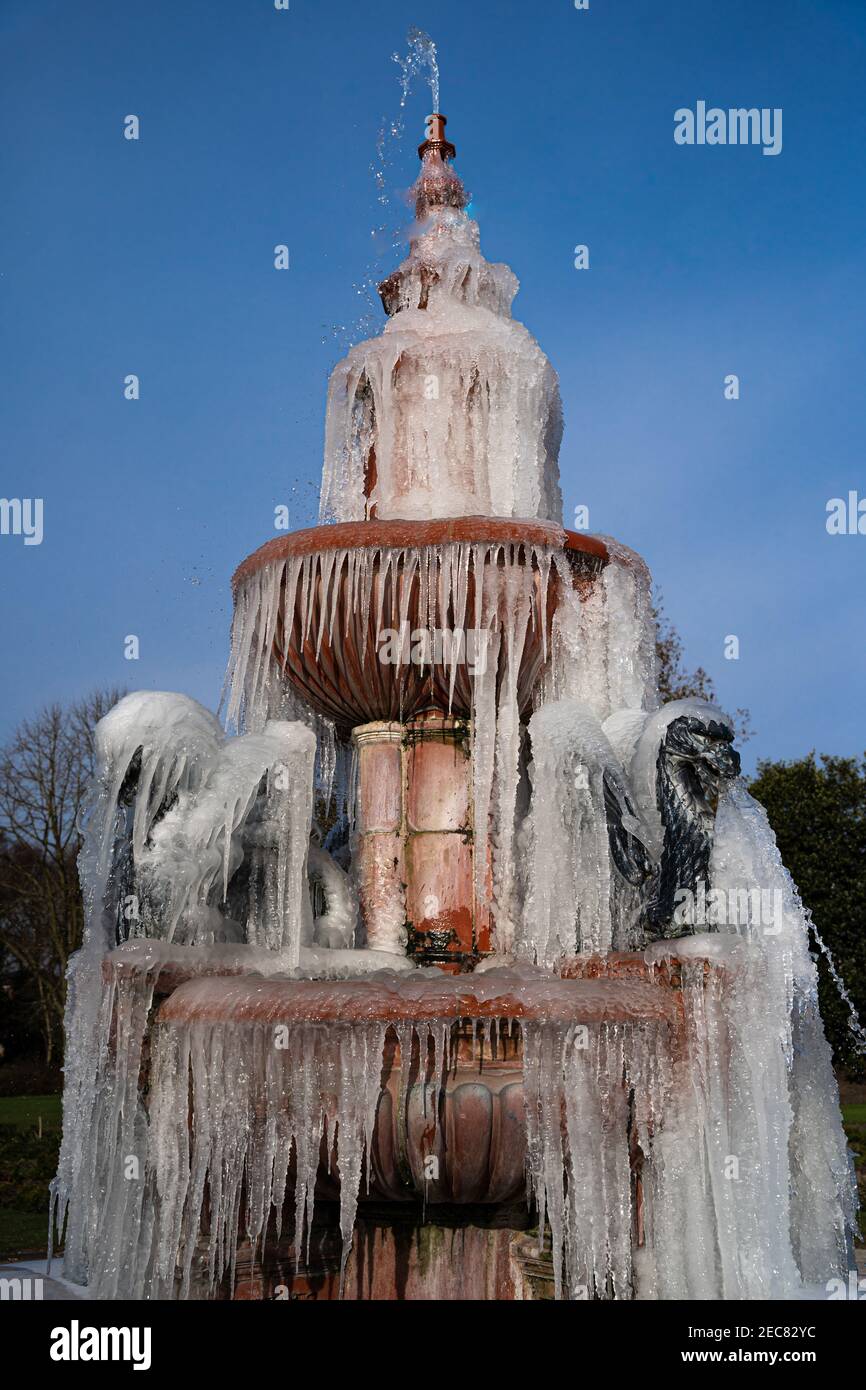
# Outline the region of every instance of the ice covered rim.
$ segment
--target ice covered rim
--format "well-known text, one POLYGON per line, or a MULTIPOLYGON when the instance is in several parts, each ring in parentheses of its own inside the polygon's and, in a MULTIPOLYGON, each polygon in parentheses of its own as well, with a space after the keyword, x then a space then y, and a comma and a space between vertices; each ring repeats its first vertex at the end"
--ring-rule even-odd
POLYGON ((553 975, 531 980, 517 978, 507 971, 500 982, 493 974, 446 976, 418 981, 413 973, 388 983, 382 976, 334 981, 265 979, 261 977, 199 978, 180 984, 161 1005, 157 1018, 159 1025, 203 1023, 286 1024, 380 1022, 384 1024, 507 1018, 549 1024, 640 1022, 655 1022, 676 1028, 682 1022, 681 995, 668 985, 627 979, 562 979, 553 975))
POLYGON ((417 521, 400 519, 340 522, 291 532, 268 541, 240 563, 232 578, 233 591, 252 574, 276 561, 295 556, 327 551, 372 548, 385 550, 423 547, 459 542, 518 544, 578 552, 594 557, 604 566, 611 560, 610 550, 602 539, 588 533, 570 531, 555 523, 537 520, 479 516, 470 516, 417 521))

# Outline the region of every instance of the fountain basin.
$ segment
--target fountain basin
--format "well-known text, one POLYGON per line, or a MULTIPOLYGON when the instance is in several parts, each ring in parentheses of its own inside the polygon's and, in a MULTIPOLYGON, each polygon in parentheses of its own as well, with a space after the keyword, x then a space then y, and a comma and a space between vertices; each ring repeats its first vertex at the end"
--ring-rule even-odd
MULTIPOLYGON (((469 1297, 435 1228, 462 1229, 467 1258, 491 1264, 502 1297, 548 1296, 529 1285, 553 1281, 552 1256, 524 1238, 534 1219, 526 1190, 541 1055, 571 1055, 583 1030, 600 1063, 589 1061, 598 1103, 609 1116, 623 1160, 633 1247, 643 1244, 643 1154, 633 1116, 652 1108, 654 1125, 663 1123, 662 1093, 635 1097, 627 1074, 642 1075, 639 1055, 683 1059, 686 1045, 683 1003, 676 969, 630 952, 565 961, 569 979, 528 966, 488 968, 470 975, 450 976, 437 971, 378 972, 364 979, 289 979, 250 973, 203 977, 193 958, 170 948, 153 978, 161 1001, 153 1019, 153 1056, 192 1059, 190 1137, 221 1130, 224 1121, 208 1107, 217 1096, 206 1076, 220 1076, 224 1058, 245 1079, 244 1096, 219 1102, 246 1115, 248 1164, 253 1173, 279 1165, 280 1143, 270 1158, 256 1152, 272 1132, 294 1135, 281 1204, 281 1234, 268 1224, 260 1250, 238 1248, 238 1282, 223 1297, 339 1298, 346 1198, 354 1235, 347 1277, 350 1296, 431 1297, 427 1276, 450 1297, 469 1297), (367 1090, 370 1105, 363 1177, 357 1148, 364 1108, 346 1096, 347 1058, 369 1059, 347 1085, 354 1094, 367 1090), (297 1138, 297 1116, 307 1113, 311 1093, 321 1116, 297 1138), (623 1050, 626 1067, 602 1063, 610 1047, 623 1050), (356 1126, 344 1160, 340 1125, 356 1126), (423 1233, 431 1251, 427 1264, 414 1249, 423 1233), (312 1234, 309 1248, 300 1239, 306 1221, 312 1234), (273 1050, 277 1029, 284 1033, 282 1052, 273 1050)), ((543 1103, 566 1122, 566 1076, 543 1103)), ((204 1251, 212 1239, 206 1214, 199 1241, 204 1251)), ((240 959, 226 950, 223 963, 234 972, 240 959)), ((212 1297, 203 1272, 199 1291, 212 1297)), ((175 1083, 187 1094, 183 1071, 175 1083)))
MULTIPOLYGON (((279 954, 250 946, 190 947, 150 940, 126 944, 105 956, 102 968, 118 1030, 149 1017, 136 1090, 146 1099, 155 1151, 174 1145, 198 1177, 187 1236, 192 1261, 182 1288, 194 1297, 434 1297, 472 1297, 449 1251, 447 1232, 457 1230, 474 1281, 483 1265, 502 1298, 549 1297, 555 1280, 551 1249, 526 1236, 535 1219, 527 1191, 527 1171, 537 1171, 539 1135, 557 1132, 575 1142, 567 1093, 575 1064, 592 1078, 592 1109, 606 1116, 600 1141, 620 1154, 619 1180, 633 1250, 644 1244, 644 1137, 664 1125, 667 1106, 688 1083, 689 1056, 681 961, 629 952, 579 956, 561 960, 559 975, 523 963, 456 976, 408 967, 351 978, 288 978, 279 954), (239 1234, 231 1201, 262 1234, 237 1246, 237 1280, 213 1284, 213 1250, 239 1234), (224 1135, 237 1131, 241 1148, 223 1151, 224 1135), (660 1065, 665 1084, 649 1080, 660 1065)), ((367 952, 318 952, 321 968, 344 972, 352 955, 373 968, 381 961, 367 952)), ((137 1051, 112 1027, 110 1054, 127 1060, 137 1051)), ((705 978, 724 966, 701 958, 705 978)), ((599 1114, 586 1114, 590 1134, 599 1114)), ((312 952, 301 969, 314 969, 312 952)))
POLYGON ((524 606, 530 619, 517 671, 517 698, 522 713, 529 710, 533 687, 546 660, 558 586, 568 574, 575 585, 588 587, 611 559, 606 543, 588 534, 567 531, 551 522, 490 517, 464 517, 427 521, 394 520, 346 522, 299 531, 271 540, 241 563, 233 578, 236 606, 248 603, 251 615, 277 606, 266 625, 273 630, 273 654, 287 681, 320 714, 333 721, 343 737, 354 727, 376 721, 407 720, 428 707, 466 718, 472 713, 472 681, 481 662, 499 663, 498 635, 524 606), (446 651, 426 661, 412 642, 412 633, 423 630, 445 633, 446 651), (399 642, 384 649, 383 633, 399 633, 399 642), (553 556, 567 557, 558 571, 553 556), (470 633, 483 634, 473 647, 470 633))
MULTIPOLYGON (((214 1029, 258 1040, 253 1051, 262 1056, 280 1028, 287 1048, 302 1034, 337 1078, 350 1033, 381 1025, 374 1033, 381 1042, 381 1076, 372 1137, 368 1200, 434 1204, 499 1204, 525 1201, 526 1130, 523 1076, 525 1028, 554 1029, 564 1036, 582 1025, 587 1031, 633 1024, 652 1031, 661 1049, 675 1054, 681 1045, 682 1013, 679 991, 670 976, 634 955, 586 960, 589 977, 564 979, 529 968, 493 970, 455 978, 430 970, 397 977, 384 972, 362 980, 289 980, 256 976, 191 978, 177 985, 157 1010, 156 1027, 206 1039, 214 1029)), ((334 1159, 323 1140, 316 1186, 317 1199, 333 1200, 340 1194, 334 1159)), ((326 1112, 337 1113, 337 1093, 324 1101, 326 1112)), ((602 1083, 619 1089, 623 1078, 610 1075, 602 1083)))

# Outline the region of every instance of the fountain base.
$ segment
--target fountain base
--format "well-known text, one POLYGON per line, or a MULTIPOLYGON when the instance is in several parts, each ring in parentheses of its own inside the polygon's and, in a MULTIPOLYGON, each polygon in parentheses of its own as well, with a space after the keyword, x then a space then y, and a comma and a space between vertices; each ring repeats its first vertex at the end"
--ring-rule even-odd
POLYGON ((549 1296, 554 1265, 530 1234, 539 1220, 525 1181, 548 1137, 539 1127, 541 1113, 566 1104, 567 1075, 544 1070, 546 1056, 584 1068, 624 1185, 617 1210, 627 1212, 626 1245, 637 1249, 643 1241, 642 1153, 637 1116, 652 1112, 654 1125, 663 1123, 662 1091, 638 1096, 645 1055, 665 1057, 673 1067, 685 1057, 686 1035, 679 968, 668 959, 653 963, 637 953, 579 957, 564 962, 561 977, 525 965, 454 976, 435 970, 375 973, 363 979, 291 979, 244 969, 243 947, 214 952, 204 965, 201 952, 167 947, 142 954, 127 946, 107 957, 104 974, 118 992, 119 1015, 145 990, 151 1022, 145 1037, 140 1093, 149 1097, 153 1181, 163 1190, 159 1166, 177 1147, 194 1180, 175 1218, 184 1222, 188 1265, 174 1291, 184 1297, 256 1298, 521 1299, 549 1296), (221 1274, 228 1240, 237 1252, 229 1272, 221 1274))
POLYGON ((417 1205, 399 1210, 370 1203, 361 1203, 341 1292, 339 1209, 334 1203, 321 1205, 313 1224, 309 1254, 296 1267, 294 1246, 289 1239, 268 1244, 264 1264, 246 1242, 238 1251, 237 1275, 233 1292, 223 1289, 223 1297, 243 1301, 331 1301, 473 1301, 553 1299, 554 1285, 550 1248, 539 1250, 526 1206, 437 1208, 434 1212, 417 1205))

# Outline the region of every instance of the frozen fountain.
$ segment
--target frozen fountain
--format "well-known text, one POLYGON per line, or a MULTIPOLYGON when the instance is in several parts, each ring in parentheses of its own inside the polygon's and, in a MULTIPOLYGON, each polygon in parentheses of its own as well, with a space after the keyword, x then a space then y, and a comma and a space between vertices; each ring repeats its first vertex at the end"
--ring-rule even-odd
POLYGON ((320 526, 271 540, 239 566, 225 702, 229 735, 208 711, 180 694, 129 695, 101 722, 81 867, 88 912, 87 937, 71 968, 63 1150, 53 1198, 69 1275, 105 1298, 794 1298, 849 1269, 854 1192, 809 948, 809 923, 762 812, 740 782, 731 723, 720 710, 691 699, 658 708, 648 570, 623 544, 563 529, 557 459, 562 426, 557 377, 535 340, 510 315, 517 279, 482 256, 442 114, 428 117, 408 257, 379 287, 388 322, 380 336, 355 346, 330 377, 320 526))

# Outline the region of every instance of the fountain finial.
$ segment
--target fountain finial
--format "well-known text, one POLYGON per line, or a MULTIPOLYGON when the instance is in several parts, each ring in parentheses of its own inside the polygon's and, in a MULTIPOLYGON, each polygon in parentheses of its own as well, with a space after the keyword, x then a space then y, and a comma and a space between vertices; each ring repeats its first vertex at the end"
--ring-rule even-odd
POLYGON ((429 152, 435 151, 444 160, 453 160, 456 156, 456 147, 445 138, 445 127, 448 119, 441 113, 432 113, 426 118, 425 131, 425 140, 418 148, 419 157, 422 161, 429 152))
POLYGON ((420 222, 436 207, 464 208, 469 201, 460 178, 447 162, 456 158, 456 148, 445 136, 446 117, 440 113, 433 113, 427 117, 425 128, 426 138, 417 149, 422 163, 421 172, 414 186, 416 216, 420 222))

